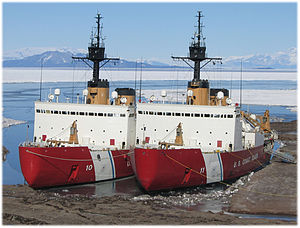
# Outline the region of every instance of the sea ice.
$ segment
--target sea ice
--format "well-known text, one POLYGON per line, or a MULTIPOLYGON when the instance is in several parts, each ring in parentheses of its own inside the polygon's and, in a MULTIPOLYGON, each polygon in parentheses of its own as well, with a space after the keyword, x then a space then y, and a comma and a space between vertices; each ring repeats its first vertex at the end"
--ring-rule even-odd
MULTIPOLYGON (((193 77, 193 72, 185 70, 176 70, 172 69, 168 70, 145 70, 141 72, 133 69, 121 70, 116 69, 112 70, 105 69, 100 71, 101 78, 108 79, 109 81, 130 80, 135 80, 139 81, 141 77, 144 80, 191 80, 193 77)), ((74 71, 71 69, 43 68, 42 74, 43 82, 57 82, 75 81, 86 81, 92 79, 92 70, 88 69, 78 69, 74 71)), ((3 82, 39 82, 41 77, 41 70, 38 68, 3 68, 3 82)), ((269 72, 242 72, 242 80, 288 80, 297 81, 297 72, 278 72, 273 71, 269 72)), ((201 77, 202 79, 215 80, 240 80, 241 76, 241 72, 215 72, 203 71, 201 77)))
POLYGON ((2 127, 5 128, 10 126, 15 125, 26 123, 26 121, 16 120, 3 117, 2 122, 2 127))

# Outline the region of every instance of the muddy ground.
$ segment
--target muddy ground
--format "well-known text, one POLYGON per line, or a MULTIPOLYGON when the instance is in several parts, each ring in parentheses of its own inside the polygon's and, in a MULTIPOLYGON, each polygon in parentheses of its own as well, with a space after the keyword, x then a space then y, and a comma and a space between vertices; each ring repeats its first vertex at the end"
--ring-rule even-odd
POLYGON ((98 198, 85 197, 81 195, 76 196, 72 195, 63 196, 52 193, 40 191, 36 191, 26 186, 4 186, 3 191, 3 224, 49 224, 53 225, 62 224, 77 225, 84 224, 84 225, 91 224, 98 225, 103 224, 110 225, 114 224, 119 225, 142 224, 154 225, 175 224, 181 225, 202 224, 295 224, 295 222, 288 222, 275 220, 259 219, 241 219, 233 216, 220 213, 216 214, 208 212, 188 211, 176 208, 164 207, 163 205, 151 204, 147 202, 139 202, 130 200, 122 196, 118 196, 98 198))
MULTIPOLYGON (((241 213, 262 214, 297 215, 297 164, 285 163, 274 157, 270 165, 255 173, 249 182, 239 189, 238 193, 234 194, 231 201, 229 209, 230 212, 241 213)), ((286 123, 282 122, 272 123, 271 128, 279 132, 279 138, 285 145, 279 150, 282 152, 287 152, 297 158, 297 121, 294 121, 286 123)))
MULTIPOLYGON (((86 197, 82 195, 59 195, 58 193, 48 192, 41 190, 34 190, 25 185, 13 186, 4 185, 3 188, 3 205, 2 209, 3 217, 3 224, 47 224, 56 225, 60 224, 69 225, 91 224, 98 225, 162 225, 166 224, 173 225, 195 225, 216 224, 231 225, 229 224, 242 225, 263 224, 267 225, 272 224, 296 224, 296 221, 290 221, 240 218, 236 216, 229 215, 222 213, 201 212, 193 210, 185 210, 170 206, 149 201, 133 201, 132 197, 116 195, 111 197, 104 197, 100 198, 92 197, 86 197)), ((296 165, 279 162, 275 159, 270 165, 251 176, 251 180, 239 188, 239 191, 232 196, 230 203, 229 211, 238 213, 261 214, 296 215, 296 180, 296 165)), ((291 122, 289 123, 277 123, 272 125, 280 134, 279 138, 287 145, 279 150, 283 151, 287 151, 296 157, 297 149, 297 122, 291 122)))

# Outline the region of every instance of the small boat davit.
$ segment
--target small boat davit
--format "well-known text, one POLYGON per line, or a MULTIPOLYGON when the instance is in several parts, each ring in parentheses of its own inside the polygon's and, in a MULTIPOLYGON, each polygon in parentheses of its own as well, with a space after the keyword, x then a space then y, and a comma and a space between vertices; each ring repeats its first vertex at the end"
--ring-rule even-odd
MULTIPOLYGON (((136 177, 143 188, 148 191, 153 191, 201 185, 233 179, 244 175, 262 166, 269 161, 270 155, 274 141, 274 134, 271 130, 268 110, 261 116, 242 112, 239 104, 233 104, 228 89, 220 88, 210 88, 209 81, 200 78, 200 70, 210 62, 214 63, 223 59, 219 58, 209 58, 206 54, 205 38, 202 33, 201 12, 198 12, 198 29, 189 48, 189 57, 172 57, 173 59, 184 60, 194 71, 194 79, 188 82, 186 104, 150 103, 138 103, 136 109, 136 146, 133 154, 130 154, 131 160, 136 177), (194 62, 194 66, 188 62, 194 62)), ((163 92, 160 96, 167 96, 163 92)))

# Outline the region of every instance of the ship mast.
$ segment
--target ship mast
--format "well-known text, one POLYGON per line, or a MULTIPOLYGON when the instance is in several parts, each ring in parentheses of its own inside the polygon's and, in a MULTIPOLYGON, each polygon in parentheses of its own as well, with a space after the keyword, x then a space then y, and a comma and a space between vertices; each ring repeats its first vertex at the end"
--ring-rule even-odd
POLYGON ((119 60, 119 58, 109 58, 105 57, 105 48, 103 39, 101 36, 101 26, 100 22, 103 17, 98 13, 96 17, 97 29, 95 36, 92 31, 91 42, 88 48, 88 55, 85 57, 77 57, 73 56, 72 58, 76 60, 80 60, 87 64, 91 68, 93 69, 93 77, 91 81, 88 81, 88 92, 89 90, 88 96, 87 103, 96 104, 109 104, 109 94, 108 96, 109 88, 109 83, 106 78, 106 80, 101 80, 99 76, 99 72, 101 68, 111 60, 119 60), (87 60, 92 61, 94 66, 91 66, 87 60))
POLYGON ((190 90, 189 94, 187 98, 187 103, 193 105, 210 105, 210 97, 209 82, 206 80, 202 80, 200 76, 200 70, 209 63, 213 60, 220 61, 223 59, 221 58, 212 58, 206 56, 206 52, 205 37, 203 37, 202 30, 203 26, 201 23, 201 19, 203 16, 199 10, 198 12, 198 21, 197 32, 195 33, 191 43, 189 47, 189 56, 185 57, 178 57, 170 56, 174 59, 181 60, 183 61, 194 70, 193 80, 188 82, 188 90, 190 90), (194 61, 194 66, 189 63, 188 61, 194 61), (200 65, 202 61, 206 61, 202 66, 200 65))
POLYGON ((199 81, 200 79, 200 70, 210 62, 213 60, 222 60, 222 58, 214 58, 206 57, 206 51, 205 38, 202 33, 202 28, 204 27, 201 23, 201 19, 203 16, 199 10, 198 12, 198 22, 197 31, 192 39, 191 45, 189 47, 189 54, 191 54, 187 57, 177 57, 171 56, 173 59, 182 60, 194 70, 194 76, 193 81, 199 81), (193 66, 186 60, 190 60, 194 62, 194 66, 193 66), (205 64, 201 66, 200 62, 207 60, 205 64))

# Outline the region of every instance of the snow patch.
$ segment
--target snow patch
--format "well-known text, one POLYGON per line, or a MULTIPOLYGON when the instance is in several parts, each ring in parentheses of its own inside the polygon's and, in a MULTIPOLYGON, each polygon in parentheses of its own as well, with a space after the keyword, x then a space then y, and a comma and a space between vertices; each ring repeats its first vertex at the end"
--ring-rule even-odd
POLYGON ((3 117, 2 123, 2 127, 5 128, 10 126, 15 125, 26 123, 26 121, 16 120, 3 117))

